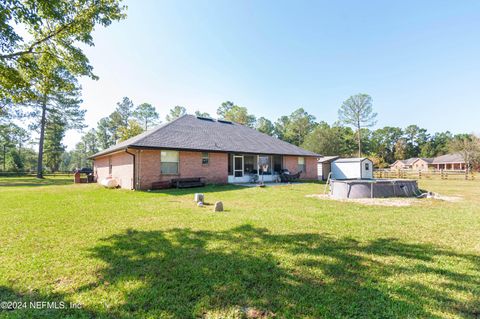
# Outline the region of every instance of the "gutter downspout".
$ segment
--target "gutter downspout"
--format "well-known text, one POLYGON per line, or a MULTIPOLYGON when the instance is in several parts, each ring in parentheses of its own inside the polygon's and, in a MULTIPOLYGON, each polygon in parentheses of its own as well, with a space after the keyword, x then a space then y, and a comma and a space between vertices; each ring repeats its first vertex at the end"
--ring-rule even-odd
POLYGON ((125 148, 125 153, 126 153, 132 156, 133 160, 133 190, 136 190, 137 183, 136 178, 136 169, 135 171, 136 165, 136 155, 134 153, 130 153, 127 148, 126 150, 125 148))

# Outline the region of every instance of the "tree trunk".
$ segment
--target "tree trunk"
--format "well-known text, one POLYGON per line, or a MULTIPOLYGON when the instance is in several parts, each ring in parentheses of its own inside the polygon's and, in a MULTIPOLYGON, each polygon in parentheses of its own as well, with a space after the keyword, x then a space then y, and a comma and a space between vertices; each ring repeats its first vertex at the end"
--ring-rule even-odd
POLYGON ((46 116, 46 97, 44 97, 42 104, 42 113, 40 125, 39 149, 38 151, 37 170, 37 175, 36 173, 37 178, 43 178, 43 160, 44 138, 45 134, 46 116))
POLYGON ((360 158, 362 156, 361 149, 361 130, 360 132, 361 128, 360 124, 359 122, 357 126, 358 136, 358 157, 360 158))

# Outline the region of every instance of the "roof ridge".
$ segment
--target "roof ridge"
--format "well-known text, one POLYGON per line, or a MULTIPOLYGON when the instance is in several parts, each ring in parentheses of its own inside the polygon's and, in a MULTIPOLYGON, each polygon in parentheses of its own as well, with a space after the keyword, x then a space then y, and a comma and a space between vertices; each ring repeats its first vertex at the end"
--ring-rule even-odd
MULTIPOLYGON (((155 129, 151 129, 153 130, 148 134, 135 141, 135 143, 141 142, 143 140, 152 134, 155 133, 161 129, 165 128, 166 127, 180 119, 187 116, 190 116, 190 114, 185 114, 172 120, 168 122, 163 124, 164 125, 158 125, 160 126, 155 129)), ((128 144, 131 145, 133 144, 128 144)), ((191 116, 193 116, 192 114, 191 116)))

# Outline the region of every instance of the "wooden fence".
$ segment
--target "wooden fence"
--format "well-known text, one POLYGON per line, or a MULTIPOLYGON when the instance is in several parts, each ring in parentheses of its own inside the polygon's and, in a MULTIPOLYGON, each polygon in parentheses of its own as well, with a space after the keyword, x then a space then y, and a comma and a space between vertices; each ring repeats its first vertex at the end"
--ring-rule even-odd
MULTIPOLYGON (((0 171, 0 177, 18 177, 23 176, 30 177, 34 177, 36 176, 36 172, 16 172, 0 171)), ((72 177, 73 179, 73 173, 71 172, 57 172, 53 173, 44 173, 43 176, 46 177, 72 177)))
POLYGON ((380 169, 375 169, 373 173, 375 178, 402 179, 440 179, 445 180, 452 179, 475 180, 477 172, 470 171, 464 170, 431 170, 425 171, 411 170, 402 170, 380 169))

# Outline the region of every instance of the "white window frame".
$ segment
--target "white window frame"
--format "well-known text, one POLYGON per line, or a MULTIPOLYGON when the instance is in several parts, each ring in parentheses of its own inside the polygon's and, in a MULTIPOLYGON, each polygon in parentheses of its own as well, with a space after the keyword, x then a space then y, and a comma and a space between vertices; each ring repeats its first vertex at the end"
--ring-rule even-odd
POLYGON ((160 168, 161 172, 159 172, 163 175, 178 175, 179 173, 179 151, 171 150, 162 150, 160 156, 160 168), (176 172, 167 172, 163 171, 164 164, 171 164, 174 163, 176 164, 176 172), (162 158, 165 154, 165 158, 166 156, 168 152, 175 153, 176 153, 176 161, 170 161, 162 160, 162 158))
POLYGON ((302 171, 304 174, 306 170, 306 164, 305 157, 298 157, 297 160, 297 171, 302 171))

